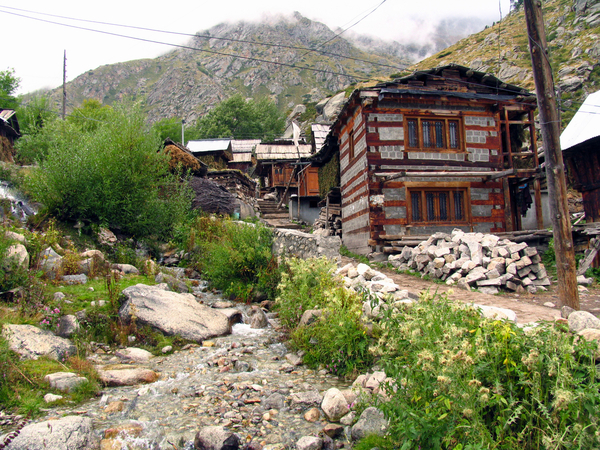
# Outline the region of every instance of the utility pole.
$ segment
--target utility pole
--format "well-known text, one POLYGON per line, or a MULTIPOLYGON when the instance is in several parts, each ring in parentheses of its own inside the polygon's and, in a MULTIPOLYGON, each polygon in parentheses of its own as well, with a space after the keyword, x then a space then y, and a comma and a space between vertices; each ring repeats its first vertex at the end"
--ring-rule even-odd
POLYGON ((62 110, 62 119, 65 120, 66 114, 66 97, 67 99, 66 92, 66 50, 64 50, 63 71, 63 89, 62 110))
POLYGON ((576 266, 570 219, 567 203, 567 195, 565 171, 560 143, 560 122, 546 39, 541 4, 541 0, 524 0, 525 12, 536 92, 545 158, 545 166, 548 185, 549 197, 558 282, 558 289, 560 304, 579 310, 579 301, 576 277, 576 266))
POLYGON ((181 143, 184 147, 185 146, 184 135, 184 127, 186 122, 185 119, 182 119, 181 123, 182 127, 181 134, 181 143))

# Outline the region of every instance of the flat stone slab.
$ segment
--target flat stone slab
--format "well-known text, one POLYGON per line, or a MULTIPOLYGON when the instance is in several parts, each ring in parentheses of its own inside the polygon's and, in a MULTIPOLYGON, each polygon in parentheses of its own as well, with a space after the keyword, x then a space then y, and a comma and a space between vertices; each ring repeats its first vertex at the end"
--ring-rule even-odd
POLYGON ((90 418, 77 416, 68 416, 59 419, 46 421, 32 424, 25 426, 10 444, 7 448, 11 450, 40 450, 57 449, 84 450, 99 449, 99 440, 95 435, 90 418))
POLYGON ((42 356, 46 356, 52 359, 58 360, 62 360, 70 356, 75 355, 77 351, 76 347, 70 340, 56 336, 52 332, 30 325, 22 325, 8 324, 3 326, 2 333, 3 337, 8 340, 9 348, 19 354, 22 359, 37 359, 42 356))
POLYGON ((149 369, 139 368, 128 368, 126 369, 113 369, 105 370, 99 369, 97 370, 101 383, 107 386, 133 386, 139 384, 152 383, 158 380, 159 374, 149 369))
POLYGON ((228 317, 220 311, 198 303, 194 295, 163 290, 159 288, 142 284, 138 284, 122 290, 122 294, 125 300, 120 309, 119 313, 121 319, 128 323, 134 315, 137 324, 148 325, 168 335, 177 335, 189 340, 198 342, 215 337, 229 334, 231 330, 231 325, 228 317))
POLYGON ((146 350, 134 347, 130 347, 123 349, 115 351, 115 355, 124 360, 133 361, 142 363, 147 362, 155 356, 153 354, 146 350))
POLYGON ((45 376, 44 380, 49 383, 51 388, 59 390, 65 392, 70 392, 80 385, 87 382, 87 378, 78 376, 77 374, 70 372, 57 372, 45 376))

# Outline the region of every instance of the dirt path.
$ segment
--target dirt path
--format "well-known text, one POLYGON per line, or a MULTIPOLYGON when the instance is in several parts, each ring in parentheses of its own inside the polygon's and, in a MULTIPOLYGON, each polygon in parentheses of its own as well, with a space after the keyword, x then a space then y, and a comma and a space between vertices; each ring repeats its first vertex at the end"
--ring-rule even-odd
MULTIPOLYGON (((472 303, 509 309, 513 310, 517 314, 517 323, 526 323, 543 320, 554 320, 560 317, 560 308, 556 282, 553 282, 548 291, 535 294, 518 294, 507 292, 496 295, 491 295, 473 291, 467 291, 454 287, 448 286, 444 283, 438 283, 421 279, 417 276, 397 273, 393 269, 383 268, 376 268, 390 278, 402 288, 416 294, 428 290, 432 292, 453 292, 451 297, 465 303, 472 303), (552 302, 553 308, 547 305, 552 302)), ((600 314, 600 288, 591 286, 588 293, 580 293, 580 309, 588 311, 597 316, 600 314)), ((357 261, 350 258, 343 257, 342 265, 351 262, 357 265, 357 261)))

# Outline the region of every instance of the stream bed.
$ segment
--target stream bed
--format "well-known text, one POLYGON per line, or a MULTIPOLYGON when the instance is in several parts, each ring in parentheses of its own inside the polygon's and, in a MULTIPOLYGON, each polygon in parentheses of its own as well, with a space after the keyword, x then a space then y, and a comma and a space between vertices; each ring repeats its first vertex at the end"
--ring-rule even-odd
MULTIPOLYGON (((248 324, 236 324, 231 335, 204 341, 203 346, 191 345, 168 356, 156 357, 143 364, 134 364, 160 372, 159 380, 150 384, 124 387, 104 388, 100 397, 74 407, 63 406, 46 409, 47 418, 76 414, 90 417, 99 436, 104 439, 102 449, 193 449, 194 436, 201 427, 219 425, 238 433, 244 444, 251 442, 260 444, 266 449, 295 448, 295 443, 303 436, 318 434, 328 422, 322 416, 311 422, 304 418, 305 411, 320 405, 320 398, 330 388, 347 389, 351 383, 330 375, 323 371, 313 371, 298 363, 297 355, 290 354, 279 333, 272 328, 252 329, 248 324)), ((95 363, 109 364, 117 362, 115 356, 101 351, 91 357, 95 363)))

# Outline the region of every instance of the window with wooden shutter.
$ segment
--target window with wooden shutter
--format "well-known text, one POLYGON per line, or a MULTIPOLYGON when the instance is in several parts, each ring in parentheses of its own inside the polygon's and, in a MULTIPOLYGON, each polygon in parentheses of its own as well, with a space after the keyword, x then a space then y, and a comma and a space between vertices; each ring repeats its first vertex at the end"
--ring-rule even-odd
POLYGON ((405 142, 405 148, 410 149, 428 151, 436 150, 459 151, 463 151, 461 120, 456 118, 409 118, 406 119, 405 142))
POLYGON ((409 215, 411 223, 468 223, 468 211, 466 210, 467 188, 447 189, 425 188, 409 188, 409 195, 410 200, 409 205, 410 210, 409 215))

